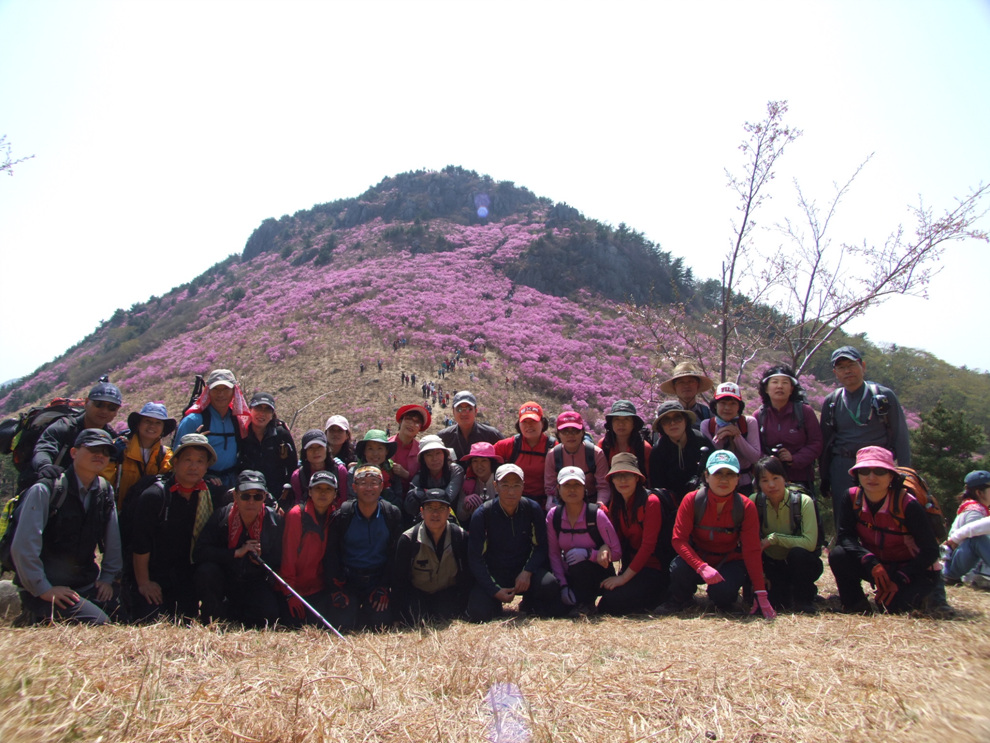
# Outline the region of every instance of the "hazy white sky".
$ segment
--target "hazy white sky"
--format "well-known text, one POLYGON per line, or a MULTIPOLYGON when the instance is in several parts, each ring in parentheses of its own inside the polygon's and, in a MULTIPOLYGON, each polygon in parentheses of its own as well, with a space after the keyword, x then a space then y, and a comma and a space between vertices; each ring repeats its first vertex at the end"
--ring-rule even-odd
MULTIPOLYGON (((841 210, 834 238, 850 242, 881 241, 922 197, 939 211, 990 177, 990 4, 986 0, 660 3, 504 2, 136 2, 0 0, 0 127, 19 156, 36 155, 0 181, 0 267, 6 309, 0 322, 0 381, 29 373, 86 335, 116 310, 167 291, 237 251, 261 220, 363 192, 386 176, 413 169, 459 165, 515 183, 615 226, 622 221, 686 260, 699 278, 715 277, 731 236, 733 205, 722 168, 738 166, 743 121, 761 119, 768 99, 790 101, 788 121, 806 132, 780 163, 771 209, 758 221, 768 226, 793 206, 792 176, 821 199, 871 152, 876 153, 841 210)), ((990 265, 986 243, 951 244, 928 299, 896 299, 855 325, 874 340, 924 348, 956 364, 990 369, 990 353, 980 312, 990 265)), ((758 236, 767 249, 780 240, 769 231, 758 236)))

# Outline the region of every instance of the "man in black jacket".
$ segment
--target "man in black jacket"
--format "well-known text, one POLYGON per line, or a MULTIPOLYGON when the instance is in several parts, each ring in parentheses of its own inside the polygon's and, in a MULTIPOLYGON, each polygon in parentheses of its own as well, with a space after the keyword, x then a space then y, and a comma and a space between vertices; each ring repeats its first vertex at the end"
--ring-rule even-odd
POLYGON ((502 434, 493 426, 476 422, 478 399, 469 391, 463 390, 456 393, 452 402, 454 412, 455 424, 440 431, 439 435, 444 444, 454 452, 453 460, 459 460, 469 452, 471 445, 478 442, 485 442, 494 444, 503 438, 502 434))
POLYGON ((117 434, 110 426, 122 404, 121 392, 116 386, 108 382, 100 382, 90 390, 82 413, 66 416, 57 420, 46 428, 36 443, 31 461, 31 470, 35 473, 30 482, 24 482, 23 487, 31 484, 39 478, 56 479, 69 464, 68 453, 79 433, 88 429, 100 429, 106 431, 113 440, 117 434))
POLYGON ((379 628, 391 625, 393 614, 390 589, 397 541, 402 530, 402 513, 397 507, 382 499, 383 479, 381 470, 376 465, 362 465, 355 470, 352 480, 357 499, 346 501, 333 515, 329 527, 324 564, 325 577, 331 588, 333 609, 328 620, 343 632, 363 627, 379 628))
POLYGON ((562 613, 559 583, 549 568, 546 522, 543 510, 535 501, 523 497, 523 470, 515 464, 503 464, 496 470, 495 487, 498 498, 487 502, 477 509, 471 517, 469 540, 469 564, 476 583, 470 594, 467 611, 469 619, 478 622, 490 620, 518 595, 524 596, 520 609, 539 615, 557 616, 562 613))
POLYGON ((202 602, 203 622, 215 619, 230 619, 251 627, 272 626, 281 616, 280 596, 272 587, 268 573, 261 564, 261 559, 275 571, 280 567, 282 551, 282 519, 272 508, 265 505, 268 493, 263 475, 258 471, 244 470, 238 477, 234 501, 215 511, 198 537, 194 551, 195 583, 202 602))

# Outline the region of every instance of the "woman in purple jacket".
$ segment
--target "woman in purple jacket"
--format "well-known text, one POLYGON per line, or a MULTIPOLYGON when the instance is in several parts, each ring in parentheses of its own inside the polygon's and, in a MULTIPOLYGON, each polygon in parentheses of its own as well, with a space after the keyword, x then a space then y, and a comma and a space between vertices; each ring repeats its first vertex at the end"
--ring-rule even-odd
POLYGON ((823 439, 819 421, 812 407, 804 401, 804 392, 792 369, 785 365, 776 365, 766 371, 759 385, 759 393, 763 404, 755 416, 759 426, 760 439, 763 451, 767 456, 775 456, 785 465, 788 481, 800 485, 810 493, 814 493, 814 464, 822 452, 823 439))

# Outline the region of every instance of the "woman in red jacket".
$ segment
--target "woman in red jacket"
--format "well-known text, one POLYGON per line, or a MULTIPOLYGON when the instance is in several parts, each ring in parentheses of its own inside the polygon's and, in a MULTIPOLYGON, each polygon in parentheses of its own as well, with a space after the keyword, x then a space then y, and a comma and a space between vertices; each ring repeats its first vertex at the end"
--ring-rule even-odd
MULTIPOLYGON (((323 573, 323 560, 327 544, 328 526, 338 491, 337 477, 333 472, 322 470, 314 473, 310 479, 308 491, 309 497, 301 504, 294 506, 285 517, 280 575, 324 617, 332 606, 331 592, 325 584, 323 573)), ((306 623, 318 624, 315 617, 307 614, 305 606, 297 599, 289 594, 287 623, 296 626, 306 623)))
POLYGON ((609 509, 610 516, 620 541, 623 569, 617 576, 609 577, 602 582, 603 593, 597 608, 602 613, 618 615, 647 611, 665 596, 669 582, 669 573, 666 566, 661 563, 657 555, 662 521, 661 503, 657 495, 646 490, 645 477, 639 469, 636 456, 628 452, 620 452, 614 456, 607 477, 612 493, 609 509))
POLYGON ((772 619, 777 615, 768 600, 763 571, 759 518, 755 504, 738 492, 740 463, 735 454, 727 450, 717 450, 709 456, 704 475, 705 485, 684 497, 678 509, 674 525, 672 543, 677 554, 670 566, 671 579, 670 598, 654 611, 659 614, 672 614, 693 606, 693 598, 697 585, 703 582, 707 585, 708 596, 720 611, 731 611, 748 576, 756 595, 751 613, 760 611, 765 618, 772 619))

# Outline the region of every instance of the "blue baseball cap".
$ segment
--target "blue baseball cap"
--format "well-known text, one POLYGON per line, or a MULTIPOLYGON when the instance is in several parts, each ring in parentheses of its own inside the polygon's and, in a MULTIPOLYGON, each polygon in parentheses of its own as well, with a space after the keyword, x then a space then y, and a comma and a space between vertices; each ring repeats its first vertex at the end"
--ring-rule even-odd
POLYGON ((713 473, 722 469, 728 469, 737 474, 740 472, 740 464, 738 458, 733 452, 726 450, 717 450, 710 455, 706 464, 706 472, 713 473))

